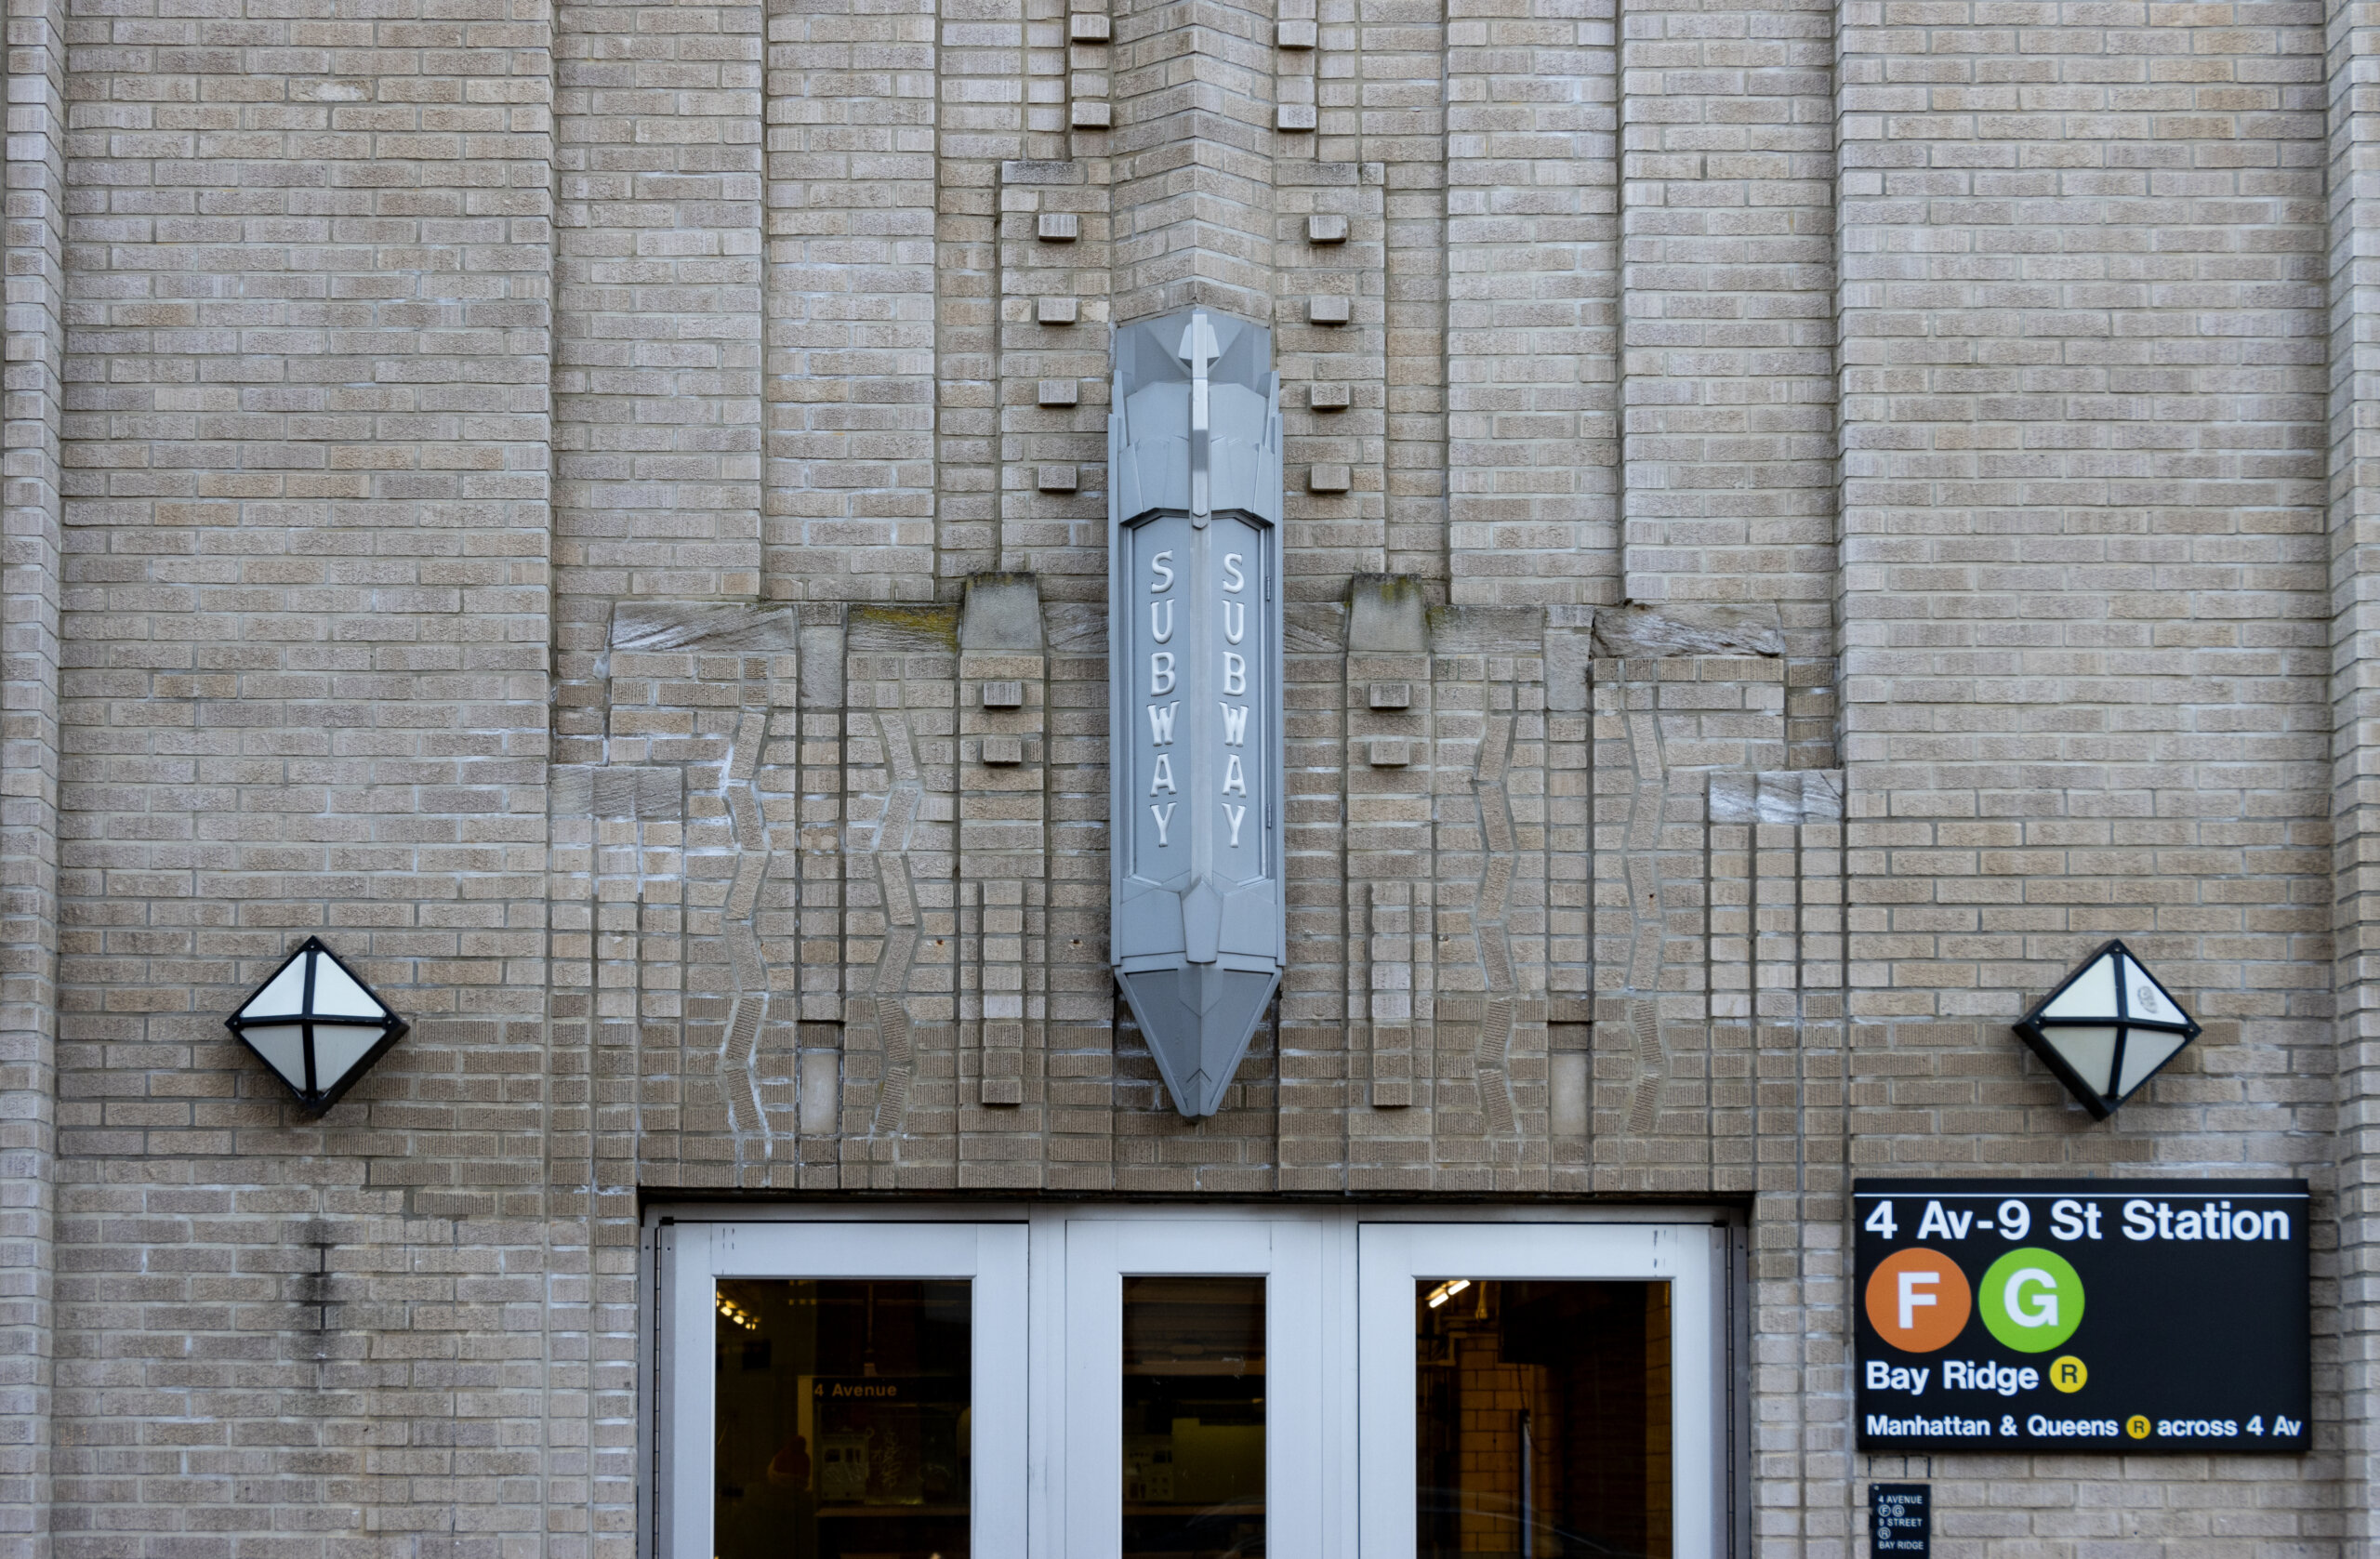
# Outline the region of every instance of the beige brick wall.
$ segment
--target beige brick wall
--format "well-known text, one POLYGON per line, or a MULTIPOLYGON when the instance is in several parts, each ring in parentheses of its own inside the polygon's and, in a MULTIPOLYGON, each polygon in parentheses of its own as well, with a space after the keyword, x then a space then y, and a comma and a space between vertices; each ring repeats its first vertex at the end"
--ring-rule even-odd
POLYGON ((539 1531, 548 1488, 575 1453, 547 1410, 555 1333, 586 1325, 548 1300, 545 997, 553 144, 550 12, 497 2, 470 7, 74 7, 65 20, 65 271, 56 1340, 46 1522, 24 1538, 56 1554, 112 1552, 131 1529, 165 1547, 253 1544, 284 1533, 539 1531), (356 1127, 300 1128, 238 1058, 219 1017, 303 932, 320 931, 416 1021, 356 1127))
POLYGON ((1667 1, 1627 7, 1620 55, 1623 79, 1621 307, 1626 594, 1635 601, 1756 602, 1782 607, 1797 657, 1831 655, 1835 467, 1833 103, 1828 57, 1834 7, 1808 4, 1759 9, 1667 1))
MULTIPOLYGON (((2331 1183, 2335 1108, 2324 759, 2330 728, 2321 475, 2321 16, 2310 7, 2238 5, 2170 17, 2155 11, 1921 14, 1889 5, 1847 7, 1837 41, 1842 241, 1843 677, 1855 1168, 2248 1165, 2331 1183), (2109 1130, 2085 1130, 2003 1049, 2005 1015, 2091 944, 2117 933, 2190 984, 2209 1035, 2109 1130)), ((2293 1503, 2341 1473, 2326 1442, 2284 1501, 2248 1485, 2210 1502, 2202 1468, 2159 1462, 2132 1474, 2135 1495, 2109 1502, 2080 1469, 2037 1477, 2024 1500, 1966 1513, 1953 1530, 1976 1541, 2342 1541, 2338 1526, 2293 1503)), ((2317 1398, 2352 1418, 2328 1319, 2317 1324, 2317 1398)), ((2318 1288, 2328 1296, 2339 1258, 2317 1249, 2318 1288)), ((2369 1504, 2350 1475, 2340 1509, 2369 1504)))
POLYGON ((10 6, 0 739, 0 1559, 630 1559, 635 1544, 638 1220, 642 1198, 706 1194, 1719 1198, 1751 1223, 1755 1549, 1844 1559, 1869 1476, 1930 1476, 1945 1554, 2371 1554, 2375 1460, 2370 733, 2370 15, 2353 7, 1630 6, 1544 0, 651 4, 23 0, 10 6), (1110 325, 1195 299, 1266 317, 1285 384, 1289 972, 1220 1115, 1177 1118, 1106 972, 1104 432, 1110 325), (2317 1453, 2299 1461, 1858 1457, 1849 1443, 1844 1185, 1849 1174, 2241 1170, 2317 1183, 2317 1453), (2208 1033, 2114 1122, 2089 1125, 2003 1025, 2109 934, 2142 948, 2208 1033), (324 1122, 300 1120, 218 1022, 296 937, 320 931, 415 1021, 413 1034, 324 1122))
POLYGON ((46 1529, 56 1396, 56 1292, 60 614, 62 535, 60 456, 64 313, 65 165, 62 136, 65 59, 62 7, 12 6, 8 13, 9 124, 6 150, 5 267, 8 280, 0 397, 0 1353, 8 1362, 0 1375, 0 1530, 10 1559, 33 1559, 46 1529))
POLYGON ((1617 604, 1620 598, 1618 416, 1618 99, 1616 6, 1506 0, 1449 10, 1447 74, 1447 411, 1448 594, 1455 601, 1617 604))
POLYGON ((2371 1303, 2380 1226, 2375 1226, 2374 1091, 2370 865, 2374 786, 2368 663, 2374 649, 2370 585, 2374 492, 2371 441, 2373 382, 2372 278, 2363 233, 2375 221, 2370 201, 2375 121, 2367 78, 2373 34, 2368 10, 2341 5, 2326 13, 2328 318, 2327 532, 2330 648, 2333 978, 2338 1111, 2335 1148, 2340 1217, 2341 1386, 2351 1419, 2342 1437, 2347 1541, 2365 1552, 2380 1536, 2380 1445, 2368 1420, 2380 1382, 2380 1320, 2371 1303))

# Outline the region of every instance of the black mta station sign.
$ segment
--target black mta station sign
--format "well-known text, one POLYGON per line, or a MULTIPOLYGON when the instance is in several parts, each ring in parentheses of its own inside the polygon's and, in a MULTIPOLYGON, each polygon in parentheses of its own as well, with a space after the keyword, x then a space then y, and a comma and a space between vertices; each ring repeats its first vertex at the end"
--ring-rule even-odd
POLYGON ((2052 1181, 1860 1180, 1855 1183, 1855 1393, 1859 1448, 1871 1451, 2042 1450, 2122 1452, 2304 1451, 2309 1447, 2308 1187, 2302 1180, 2052 1181))

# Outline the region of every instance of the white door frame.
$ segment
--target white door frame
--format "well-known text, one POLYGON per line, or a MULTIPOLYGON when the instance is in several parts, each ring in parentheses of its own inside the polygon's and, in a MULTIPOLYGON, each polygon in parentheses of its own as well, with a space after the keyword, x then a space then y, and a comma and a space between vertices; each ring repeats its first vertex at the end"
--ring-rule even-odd
POLYGON ((1331 1407, 1326 1396, 1321 1228, 1311 1219, 1128 1218, 1070 1218, 1065 1231, 1064 1559, 1117 1559, 1120 1552, 1122 1497, 1122 1279, 1128 1275, 1253 1275, 1265 1277, 1265 1538, 1268 1552, 1318 1555, 1324 1552, 1326 1447, 1342 1443, 1342 1425, 1324 1426, 1331 1407))
MULTIPOLYGON (((1019 1222, 679 1222, 674 1229, 674 1272, 661 1274, 665 1434, 673 1492, 661 1530, 669 1555, 712 1555, 716 1381, 711 1367, 717 1279, 966 1279, 972 1282, 971 1406, 977 1424, 997 1423, 1004 1413, 1022 1422, 1027 1412, 1026 1229, 1019 1222)), ((1026 1559, 1026 1436, 978 1433, 971 1452, 971 1559, 1026 1559)))
POLYGON ((1677 1559, 1708 1559, 1724 1552, 1714 1352, 1721 1311, 1713 1287, 1715 1231, 1708 1227, 1582 1223, 1486 1226, 1465 1223, 1367 1222, 1360 1231, 1360 1347, 1364 1393, 1359 1444, 1362 1491, 1359 1550, 1365 1559, 1411 1559, 1417 1545, 1417 1371, 1414 1314, 1416 1281, 1464 1277, 1475 1280, 1601 1279, 1665 1281, 1671 1286, 1673 1551, 1677 1559))
POLYGON ((1672 1283, 1673 1529, 1675 1559, 1718 1559, 1735 1546, 1725 1371, 1730 1233, 1720 1211, 1540 1207, 1424 1208, 1321 1206, 807 1205, 654 1208, 647 1218, 654 1278, 642 1372, 654 1455, 644 1464, 646 1559, 710 1559, 713 1284, 717 1277, 973 1278, 974 1341, 973 1559, 1113 1559, 1120 1545, 1120 1278, 1125 1275, 1263 1274, 1267 1281, 1267 1544, 1299 1559, 1413 1559, 1416 1388, 1411 1284, 1419 1276, 1659 1280, 1672 1283), (1025 1432, 1004 1436, 989 1430, 1004 1410, 1025 1432))

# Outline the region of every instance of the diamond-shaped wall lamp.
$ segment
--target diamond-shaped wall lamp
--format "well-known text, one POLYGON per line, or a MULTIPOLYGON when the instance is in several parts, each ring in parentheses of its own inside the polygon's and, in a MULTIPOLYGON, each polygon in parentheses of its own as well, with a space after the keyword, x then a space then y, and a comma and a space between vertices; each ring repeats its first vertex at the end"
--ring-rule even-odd
POLYGON ((2201 1032, 2202 1028, 2120 941, 2109 941, 2014 1026, 2096 1119, 2107 1118, 2201 1032))
POLYGON ((391 1010, 320 940, 310 936, 225 1022, 230 1031, 286 1085, 309 1116, 325 1113, 407 1030, 409 1025, 391 1010))

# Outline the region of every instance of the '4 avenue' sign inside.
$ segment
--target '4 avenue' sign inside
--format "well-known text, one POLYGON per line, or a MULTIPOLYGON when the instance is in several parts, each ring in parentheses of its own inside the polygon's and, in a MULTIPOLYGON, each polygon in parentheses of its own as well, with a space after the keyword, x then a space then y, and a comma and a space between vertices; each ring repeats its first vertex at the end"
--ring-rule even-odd
POLYGON ((1282 484, 1278 385, 1266 328, 1208 309, 1194 309, 1119 329, 1109 435, 1113 882, 1111 948, 1115 972, 1180 1111, 1193 1118, 1215 1112, 1277 984, 1286 954, 1279 812, 1281 786, 1279 529, 1282 484))

